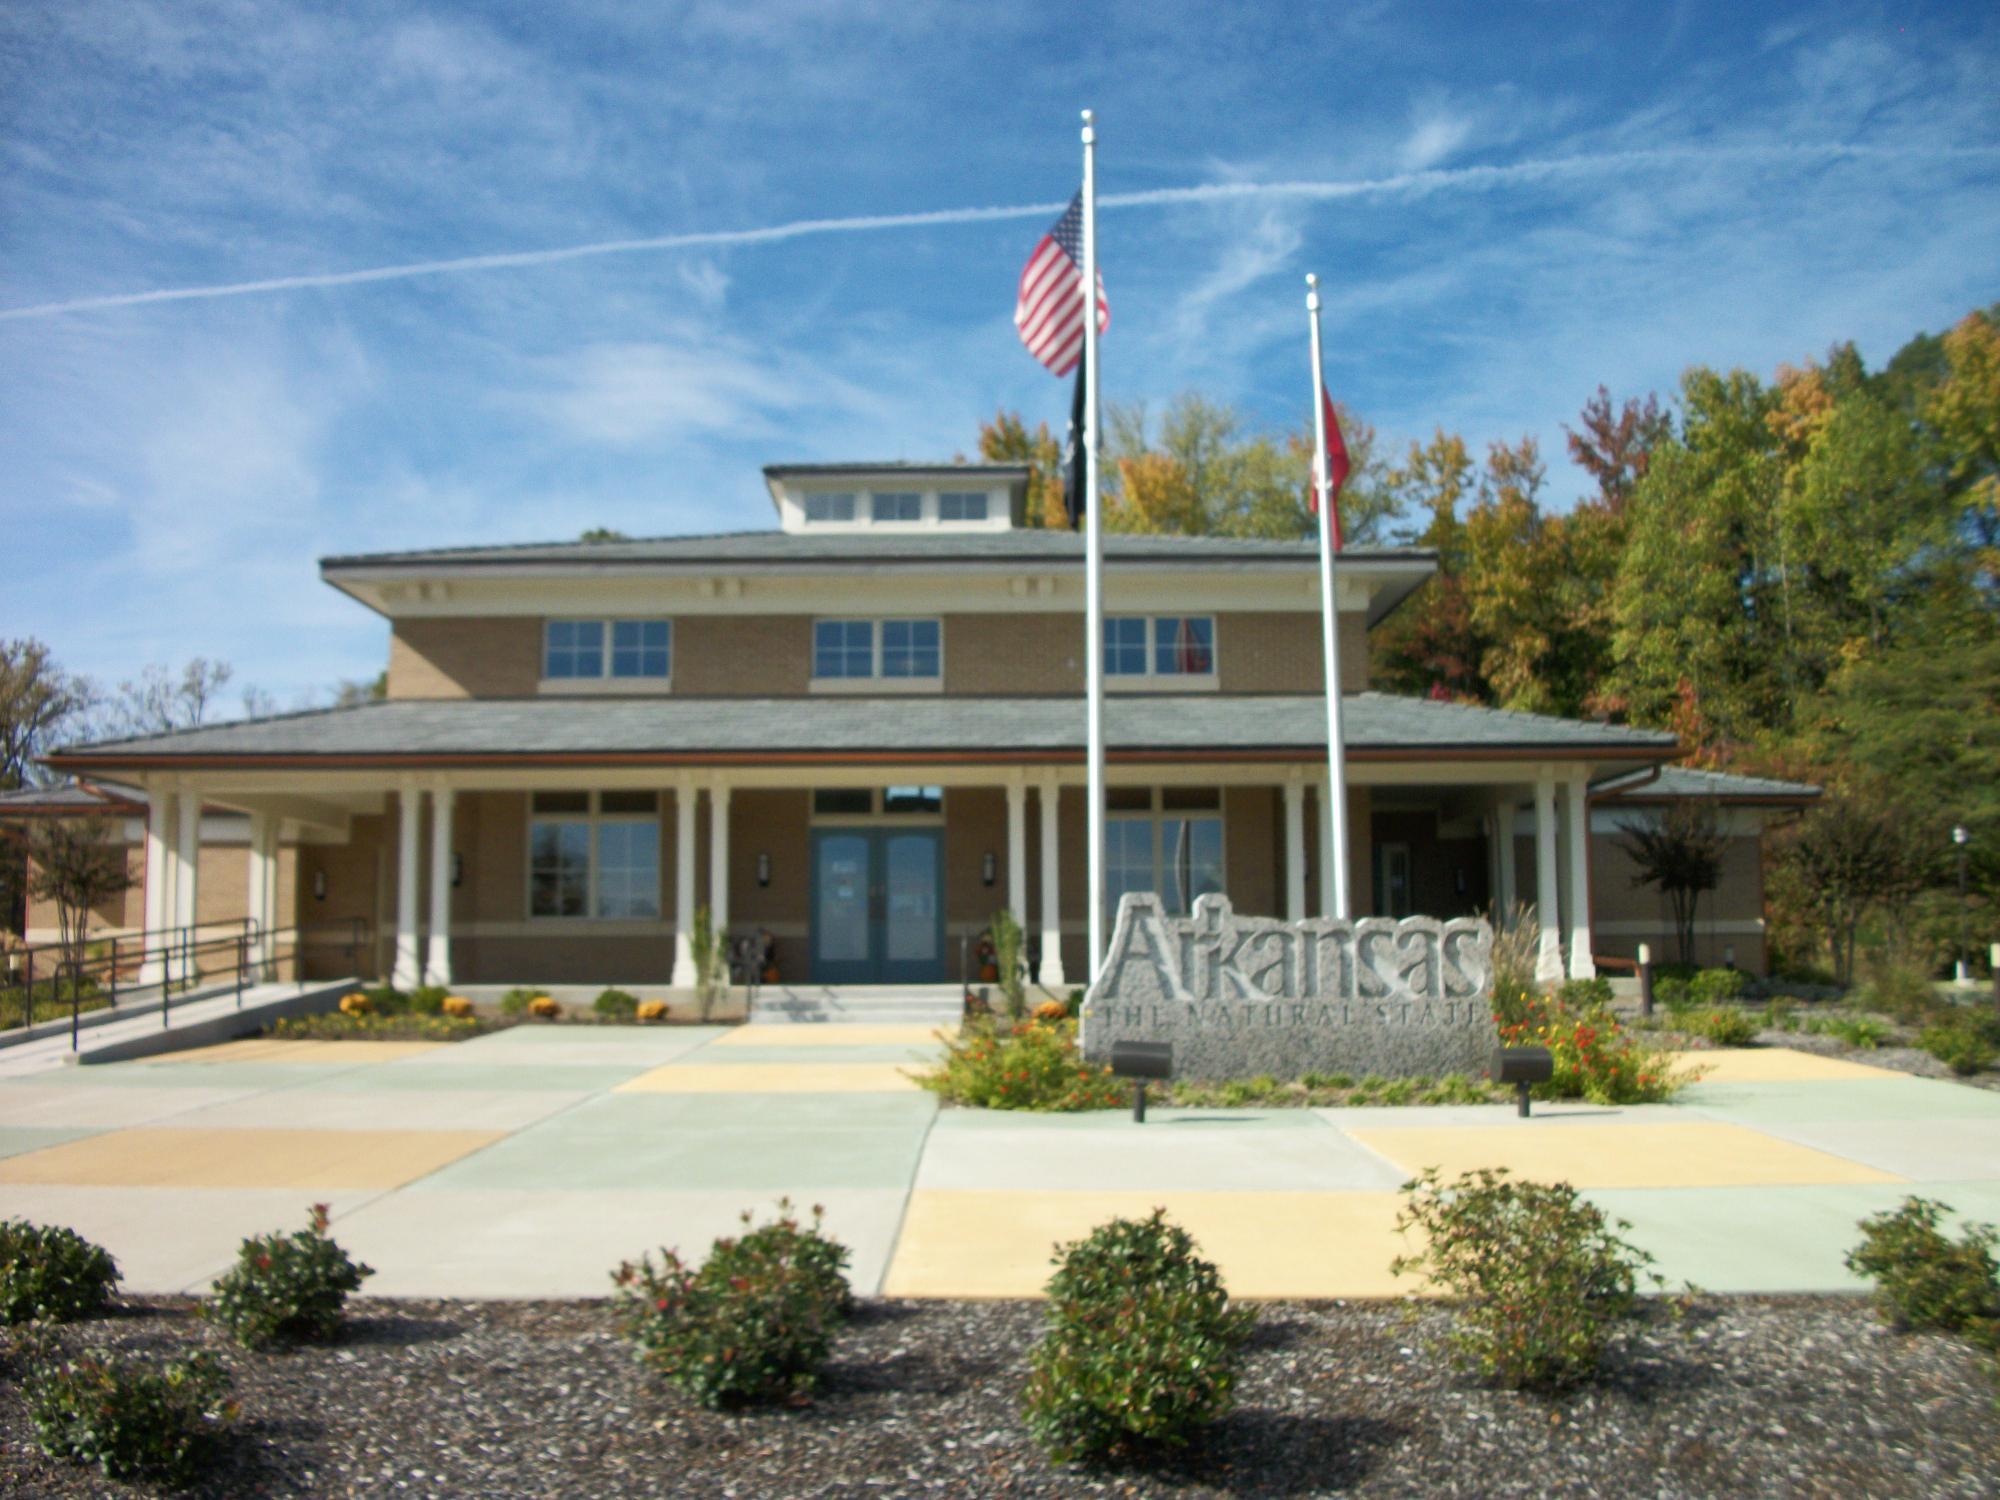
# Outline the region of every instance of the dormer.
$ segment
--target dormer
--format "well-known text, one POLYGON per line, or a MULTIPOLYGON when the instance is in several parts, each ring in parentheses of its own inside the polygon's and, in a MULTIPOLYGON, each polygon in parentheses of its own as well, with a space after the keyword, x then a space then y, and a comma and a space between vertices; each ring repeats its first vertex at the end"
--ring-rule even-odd
POLYGON ((1029 469, 1023 465, 983 464, 896 464, 773 465, 762 470, 783 532, 797 534, 920 534, 937 531, 986 533, 1012 530, 1024 526, 1029 469))

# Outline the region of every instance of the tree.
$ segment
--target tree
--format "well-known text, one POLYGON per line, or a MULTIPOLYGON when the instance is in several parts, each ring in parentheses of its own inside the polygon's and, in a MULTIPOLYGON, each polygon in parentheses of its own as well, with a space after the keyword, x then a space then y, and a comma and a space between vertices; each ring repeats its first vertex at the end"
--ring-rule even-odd
POLYGON ((81 986, 90 914, 94 908, 123 893, 131 884, 122 848, 110 843, 102 819, 48 819, 31 824, 25 840, 30 866, 28 890, 35 899, 52 901, 57 906, 60 940, 73 986, 81 986))
POLYGON ((1634 885, 1655 885, 1670 901, 1679 958, 1681 963, 1692 963, 1696 908, 1701 894, 1717 886, 1726 839, 1719 833, 1712 809, 1689 799, 1674 803, 1657 825, 1631 825, 1614 842, 1635 863, 1634 885))
POLYGON ((1942 338, 1942 351, 1946 372, 1925 405, 1925 415, 1942 446, 1953 497, 1959 508, 1964 528, 1978 551, 1978 565, 1989 590, 2000 585, 2000 306, 1990 311, 1971 313, 1942 338))
POLYGON ((1634 488, 1645 475, 1652 450, 1672 435, 1672 418, 1660 408, 1656 394, 1649 392, 1643 402, 1629 397, 1615 413, 1607 387, 1600 385, 1595 396, 1586 402, 1579 418, 1582 431, 1564 427, 1570 456, 1598 482, 1597 504, 1614 513, 1622 510, 1634 488))
POLYGON ((982 460, 993 463, 1015 463, 1027 465, 1030 471, 1027 487, 1026 520, 1029 527, 1065 528, 1069 525, 1063 502, 1062 443, 1043 422, 1030 431, 1018 413, 1000 410, 990 422, 981 422, 977 447, 982 460))
POLYGON ((123 681, 103 709, 95 737, 116 738, 156 736, 198 727, 210 718, 217 696, 235 675, 228 663, 194 656, 177 672, 159 663, 149 664, 136 680, 123 681))
POLYGON ((605 543, 626 541, 630 538, 621 531, 611 528, 599 526, 585 529, 579 536, 579 541, 585 543, 605 543))
POLYGON ((0 642, 0 790, 11 790, 27 784, 35 775, 35 761, 90 705, 93 697, 88 683, 59 669, 45 644, 30 637, 0 642))
POLYGON ((1852 982, 1857 936, 1862 920, 1875 906, 1904 907, 1936 877, 1939 846, 1934 829, 1927 820, 1881 798, 1839 794, 1819 806, 1783 838, 1779 854, 1780 868, 1818 918, 1831 952, 1839 983, 1852 982))
POLYGON ((1460 507, 1473 492, 1473 466, 1463 440, 1438 428, 1428 444, 1411 443, 1405 463, 1390 470, 1385 481, 1403 513, 1428 513, 1428 522, 1409 540, 1438 553, 1439 571, 1423 591, 1374 634, 1374 676, 1376 683, 1390 690, 1468 701, 1484 701, 1487 692, 1480 668, 1484 645, 1477 636, 1463 582, 1469 547, 1460 507))

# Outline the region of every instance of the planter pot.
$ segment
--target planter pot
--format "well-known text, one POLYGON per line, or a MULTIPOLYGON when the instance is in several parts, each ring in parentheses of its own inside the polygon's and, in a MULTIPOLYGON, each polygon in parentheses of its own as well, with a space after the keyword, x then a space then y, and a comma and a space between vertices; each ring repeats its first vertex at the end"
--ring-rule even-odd
POLYGON ((997 982, 999 976, 997 965, 989 963, 981 965, 980 972, 980 982, 990 983, 997 982))

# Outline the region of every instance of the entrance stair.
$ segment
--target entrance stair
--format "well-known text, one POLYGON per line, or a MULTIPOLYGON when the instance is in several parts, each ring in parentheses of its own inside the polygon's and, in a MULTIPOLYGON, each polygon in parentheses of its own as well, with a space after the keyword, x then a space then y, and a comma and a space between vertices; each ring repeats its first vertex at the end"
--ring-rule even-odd
POLYGON ((886 1024, 954 1027, 963 1012, 963 989, 957 984, 839 986, 779 984, 764 984, 756 992, 749 1009, 749 1021, 756 1024, 886 1024))

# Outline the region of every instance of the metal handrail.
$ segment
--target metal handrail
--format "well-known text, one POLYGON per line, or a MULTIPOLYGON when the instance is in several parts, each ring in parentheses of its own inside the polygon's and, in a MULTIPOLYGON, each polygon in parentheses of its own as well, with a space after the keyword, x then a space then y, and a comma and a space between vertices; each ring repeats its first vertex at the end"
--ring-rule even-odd
POLYGON ((33 1026, 37 956, 54 950, 60 955, 47 976, 52 999, 60 1000, 64 978, 70 981, 72 1050, 78 1043, 83 982, 97 979, 112 1010, 121 1006, 120 967, 130 968, 136 956, 142 974, 147 963, 158 961, 159 978, 123 984, 122 993, 129 998, 158 990, 163 1028, 170 1025, 175 990, 190 991, 203 982, 233 977, 236 1002, 240 1008, 245 983, 253 968, 260 971, 276 966, 286 937, 295 962, 312 932, 344 933, 351 966, 371 939, 371 922, 360 916, 347 919, 265 929, 247 916, 172 928, 156 928, 91 940, 92 947, 110 947, 77 963, 69 958, 67 944, 42 942, 19 950, 21 1000, 19 1027, 33 1026), (121 956, 120 944, 133 945, 121 956))

